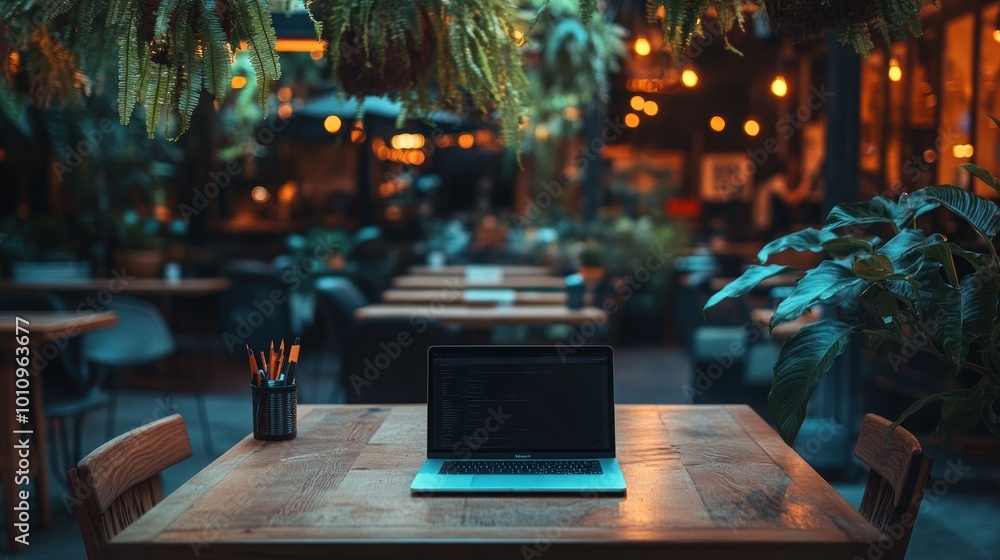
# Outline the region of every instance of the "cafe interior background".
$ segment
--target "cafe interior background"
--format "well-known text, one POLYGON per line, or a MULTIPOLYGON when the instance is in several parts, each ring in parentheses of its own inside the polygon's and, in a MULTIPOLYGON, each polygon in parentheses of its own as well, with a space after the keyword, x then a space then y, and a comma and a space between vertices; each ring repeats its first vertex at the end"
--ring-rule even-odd
MULTIPOLYGON (((113 33, 84 36, 15 19, 1 23, 0 118, 0 300, 8 312, 45 296, 16 287, 18 283, 49 283, 67 310, 101 311, 131 297, 152 305, 161 330, 117 330, 95 351, 96 332, 65 343, 43 374, 45 396, 73 410, 49 420, 53 519, 23 557, 84 557, 77 523, 62 501, 66 468, 110 437, 175 411, 186 416, 195 458, 165 472, 169 492, 249 433, 245 347, 301 337, 300 400, 305 403, 365 402, 356 390, 389 334, 425 321, 440 324, 417 343, 610 344, 615 348, 617 403, 748 403, 766 419, 774 366, 791 331, 772 333, 756 314, 787 299, 794 281, 726 300, 703 312, 709 298, 746 270, 767 243, 786 233, 821 227, 832 206, 882 196, 895 200, 929 185, 951 184, 995 201, 998 192, 962 167, 966 163, 1000 174, 1000 128, 986 116, 1000 114, 1000 2, 945 0, 921 6, 921 31, 883 37, 873 24, 869 47, 852 31, 809 34, 790 22, 784 30, 750 1, 740 24, 726 30, 715 7, 698 20, 702 33, 685 45, 648 19, 644 1, 607 1, 589 22, 574 0, 479 0, 476 5, 507 5, 515 26, 506 40, 486 45, 483 56, 518 57, 524 73, 497 78, 519 91, 517 102, 465 92, 435 105, 411 66, 448 63, 419 59, 434 48, 434 33, 386 38, 389 73, 359 65, 350 41, 338 41, 337 64, 300 3, 270 1, 281 77, 243 50, 222 78, 201 76, 206 92, 179 81, 165 105, 140 84, 120 90, 119 49, 113 33), (447 310, 476 297, 484 309, 518 305, 512 266, 538 267, 550 281, 528 293, 571 300, 572 282, 582 281, 590 304, 609 310, 604 321, 566 325, 558 320, 465 327, 449 323, 447 310), (432 284, 424 303, 395 303, 407 278, 468 264, 459 280, 486 285, 466 295, 455 283, 432 284), (191 289, 137 289, 146 277, 193 283, 191 289), (163 352, 133 352, 151 338, 171 341, 163 352), (90 278, 103 287, 87 293, 71 285, 90 278), (371 321, 359 314, 371 306, 383 306, 371 321), (71 41, 78 39, 91 45, 84 55, 71 41), (122 111, 123 96, 140 106, 122 111)), ((794 448, 854 505, 860 500, 865 473, 851 453, 862 416, 871 411, 895 420, 915 399, 956 388, 954 374, 921 353, 901 361, 857 338, 815 390, 794 448)), ((934 482, 958 463, 960 479, 930 489, 910 546, 910 558, 992 558, 1000 542, 996 529, 999 440, 983 423, 944 437, 934 432, 941 417, 934 404, 904 422, 935 458, 934 482)), ((967 224, 946 211, 923 215, 921 227, 958 241, 971 237, 967 224)), ((786 250, 770 261, 811 270, 828 256, 823 252, 786 250)), ((419 350, 392 364, 401 371, 424 368, 419 350)), ((817 305, 814 314, 836 314, 836 307, 817 305)))

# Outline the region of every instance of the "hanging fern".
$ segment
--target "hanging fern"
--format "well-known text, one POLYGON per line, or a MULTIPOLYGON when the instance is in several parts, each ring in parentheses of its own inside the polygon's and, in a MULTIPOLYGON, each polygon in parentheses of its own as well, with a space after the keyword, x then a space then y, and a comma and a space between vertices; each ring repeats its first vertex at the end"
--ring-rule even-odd
MULTIPOLYGON (((137 104, 145 107, 147 133, 152 138, 161 126, 168 137, 175 139, 187 130, 204 88, 217 98, 223 98, 230 88, 231 66, 235 53, 245 46, 256 77, 258 102, 265 112, 269 87, 281 74, 268 0, 13 0, 0 6, 0 62, 23 54, 30 88, 26 92, 37 106, 44 107, 51 103, 67 103, 87 93, 95 75, 117 71, 119 120, 127 125, 137 104), (99 41, 100 34, 116 39, 118 44, 113 51, 99 41), (96 45, 117 54, 116 60, 109 60, 96 45), (167 130, 175 115, 179 116, 179 124, 167 130), (91 33, 94 26, 104 29, 102 33, 91 33)), ((0 87, 14 89, 16 82, 8 64, 0 64, 0 87)))
POLYGON ((520 138, 518 127, 527 111, 525 96, 529 88, 514 34, 516 18, 514 3, 508 0, 415 0, 404 2, 392 0, 307 0, 307 6, 315 20, 321 24, 322 35, 329 44, 329 60, 338 83, 347 94, 357 97, 368 95, 385 95, 402 103, 402 120, 408 116, 419 117, 441 110, 470 114, 497 114, 505 143, 516 148, 520 138))

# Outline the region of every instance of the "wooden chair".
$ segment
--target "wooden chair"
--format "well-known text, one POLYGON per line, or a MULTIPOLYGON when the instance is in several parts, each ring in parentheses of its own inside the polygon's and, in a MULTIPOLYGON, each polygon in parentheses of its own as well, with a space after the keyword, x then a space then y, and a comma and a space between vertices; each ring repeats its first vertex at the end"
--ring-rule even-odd
POLYGON ((163 499, 160 471, 190 457, 192 451, 183 417, 175 414, 120 435, 87 455, 67 473, 88 557, 92 560, 104 558, 108 542, 163 499))
POLYGON ((867 414, 863 420, 854 454, 871 469, 859 511, 885 536, 879 543, 880 548, 887 538, 891 546, 887 552, 886 560, 903 560, 931 469, 932 460, 924 454, 919 442, 910 432, 898 426, 887 440, 886 435, 891 424, 889 420, 873 414, 867 414))

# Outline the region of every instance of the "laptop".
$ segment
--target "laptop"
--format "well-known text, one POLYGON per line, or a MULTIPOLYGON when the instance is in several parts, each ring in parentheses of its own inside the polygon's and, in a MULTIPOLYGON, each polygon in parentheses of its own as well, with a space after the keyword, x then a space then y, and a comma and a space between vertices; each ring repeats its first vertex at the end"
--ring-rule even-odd
POLYGON ((624 493, 627 486, 615 456, 615 431, 613 385, 613 353, 610 346, 433 346, 428 349, 428 409, 427 459, 410 485, 413 493, 624 493))

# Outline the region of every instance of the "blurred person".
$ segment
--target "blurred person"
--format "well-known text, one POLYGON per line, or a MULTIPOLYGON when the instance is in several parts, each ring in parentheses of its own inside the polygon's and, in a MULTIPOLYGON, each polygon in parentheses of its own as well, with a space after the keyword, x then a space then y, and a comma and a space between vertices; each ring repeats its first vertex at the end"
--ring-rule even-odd
POLYGON ((759 168, 757 185, 752 204, 752 221, 756 232, 770 239, 790 231, 793 218, 793 210, 808 197, 811 191, 811 185, 806 181, 800 181, 798 163, 794 157, 783 159, 776 156, 759 168))

